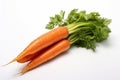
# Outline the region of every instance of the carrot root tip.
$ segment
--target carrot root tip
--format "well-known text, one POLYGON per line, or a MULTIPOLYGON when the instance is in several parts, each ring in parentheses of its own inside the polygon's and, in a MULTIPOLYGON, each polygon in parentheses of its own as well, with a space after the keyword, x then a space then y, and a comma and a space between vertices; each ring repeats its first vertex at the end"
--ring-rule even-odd
POLYGON ((17 76, 22 76, 24 74, 20 72, 15 74, 17 76))
POLYGON ((6 66, 16 61, 16 59, 14 59, 6 64, 5 64, 1 66, 6 66))

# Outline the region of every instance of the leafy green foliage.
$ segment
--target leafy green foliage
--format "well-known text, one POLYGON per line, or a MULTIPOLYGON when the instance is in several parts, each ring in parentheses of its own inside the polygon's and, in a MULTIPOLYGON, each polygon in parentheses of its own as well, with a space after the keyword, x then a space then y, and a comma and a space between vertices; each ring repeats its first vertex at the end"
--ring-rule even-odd
POLYGON ((65 11, 61 11, 60 14, 56 14, 54 17, 50 17, 50 21, 46 26, 47 29, 52 29, 58 26, 66 26, 68 28, 69 34, 68 39, 70 40, 71 44, 71 45, 81 47, 86 47, 84 48, 95 50, 96 44, 95 46, 96 42, 100 42, 108 38, 110 32, 111 32, 109 27, 108 26, 111 22, 111 20, 106 18, 100 17, 100 14, 97 12, 92 12, 88 14, 87 14, 85 10, 83 11, 78 12, 78 9, 74 9, 72 10, 71 10, 66 19, 64 19, 65 11))
POLYGON ((62 25, 64 23, 64 21, 63 23, 65 11, 61 11, 60 14, 56 14, 54 17, 50 17, 50 21, 46 26, 47 29, 51 29, 55 27, 53 26, 62 25))

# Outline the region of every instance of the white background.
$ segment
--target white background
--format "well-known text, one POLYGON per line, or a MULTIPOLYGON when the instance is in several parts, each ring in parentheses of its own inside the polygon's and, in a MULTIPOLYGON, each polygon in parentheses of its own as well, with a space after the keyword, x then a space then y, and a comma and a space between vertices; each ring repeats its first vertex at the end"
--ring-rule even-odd
POLYGON ((120 80, 120 26, 120 22, 119 15, 120 17, 119 6, 119 0, 0 0, 0 75, 0 80, 120 80), (30 42, 40 35, 46 32, 45 26, 48 21, 49 21, 49 17, 55 14, 60 12, 60 10, 65 10, 66 12, 67 13, 74 8, 78 8, 80 10, 85 10, 88 12, 95 11, 100 12, 101 16, 112 19, 112 23, 108 26, 110 27, 112 31, 110 34, 109 38, 101 43, 97 44, 96 52, 82 48, 73 48, 71 49, 63 55, 60 56, 50 62, 35 69, 21 76, 16 74, 20 72, 20 70, 27 64, 19 64, 15 62, 9 65, 2 67, 1 66, 2 65, 8 62, 18 55, 30 42))

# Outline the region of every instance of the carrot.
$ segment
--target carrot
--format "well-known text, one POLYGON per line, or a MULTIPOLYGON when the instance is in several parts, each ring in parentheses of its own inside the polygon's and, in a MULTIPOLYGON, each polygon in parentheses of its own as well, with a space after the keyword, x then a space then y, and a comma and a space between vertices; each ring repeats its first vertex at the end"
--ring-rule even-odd
MULTIPOLYGON (((36 52, 41 50, 57 42, 58 41, 68 37, 68 31, 66 27, 60 27, 56 28, 44 34, 31 42, 19 55, 10 62, 8 64, 15 61, 21 62, 20 60, 23 58, 25 58, 29 56, 30 60, 31 59, 29 55, 35 55, 36 52)), ((21 61, 23 62, 25 61, 21 61)))
POLYGON ((53 59, 53 58, 62 53, 66 51, 70 48, 70 41, 68 40, 62 40, 58 42, 53 45, 47 50, 42 53, 43 54, 35 58, 29 63, 28 64, 24 69, 23 67, 23 71, 22 69, 21 73, 24 73, 42 64, 48 61, 49 60, 53 59))
POLYGON ((50 60, 63 52, 67 50, 72 46, 84 47, 88 49, 92 49, 94 51, 96 47, 96 43, 99 42, 100 42, 108 38, 109 34, 111 31, 109 27, 107 26, 110 24, 111 20, 106 18, 100 17, 100 14, 97 12, 92 12, 88 14, 86 14, 86 11, 82 11, 78 12, 78 9, 73 9, 68 15, 68 16, 65 20, 64 16, 65 12, 63 11, 60 12, 60 14, 56 14, 54 17, 50 17, 50 21, 46 26, 47 29, 53 29, 53 30, 50 31, 44 34, 33 41, 14 59, 10 62, 10 63, 14 61, 20 62, 22 63, 31 60, 31 62, 20 72, 23 73, 24 73, 40 65, 49 60, 50 60), (45 51, 41 52, 41 51, 46 48, 47 48, 45 51), (39 54, 36 52, 40 51, 40 53, 39 54), (67 39, 68 40, 63 40, 63 39, 67 39), (57 25, 57 28, 54 27, 56 27, 57 25), (52 28, 56 28, 54 29, 52 28), (61 27, 62 26, 64 27, 61 27))

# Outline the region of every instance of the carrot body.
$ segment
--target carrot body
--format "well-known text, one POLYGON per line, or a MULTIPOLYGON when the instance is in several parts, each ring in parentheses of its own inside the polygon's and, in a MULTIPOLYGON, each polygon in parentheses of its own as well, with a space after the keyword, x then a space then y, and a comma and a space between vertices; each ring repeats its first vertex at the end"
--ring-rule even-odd
POLYGON ((69 40, 62 40, 56 43, 47 50, 42 53, 43 54, 35 58, 29 63, 28 64, 24 69, 23 67, 23 71, 22 69, 21 73, 24 73, 42 64, 45 62, 46 62, 51 59, 55 57, 63 52, 68 50, 70 48, 70 44, 69 40))
POLYGON ((34 57, 38 55, 36 54, 34 55, 29 55, 17 60, 17 62, 22 63, 32 60, 34 58, 36 58, 34 57))
POLYGON ((35 58, 39 55, 40 55, 50 47, 50 46, 46 48, 37 52, 36 53, 25 56, 20 59, 17 59, 17 62, 22 63, 33 60, 35 58))
POLYGON ((67 38, 69 33, 68 32, 67 28, 65 27, 60 27, 56 28, 44 34, 33 41, 18 55, 15 59, 10 62, 10 63, 14 61, 18 61, 19 63, 19 59, 20 60, 24 57, 28 56, 31 57, 28 55, 34 54, 34 56, 36 52, 41 50, 55 43, 60 40, 67 38))

